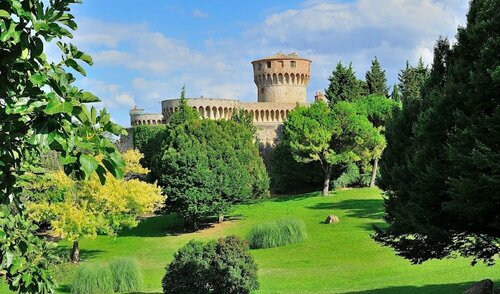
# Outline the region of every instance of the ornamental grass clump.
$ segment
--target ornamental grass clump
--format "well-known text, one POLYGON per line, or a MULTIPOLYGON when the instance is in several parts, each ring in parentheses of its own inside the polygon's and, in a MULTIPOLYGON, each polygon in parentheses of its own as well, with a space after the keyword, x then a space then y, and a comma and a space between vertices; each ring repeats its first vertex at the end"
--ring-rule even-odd
POLYGON ((112 260, 109 264, 113 280, 113 288, 115 292, 119 293, 123 293, 136 292, 140 290, 142 285, 142 277, 136 260, 129 258, 120 258, 112 260))
POLYGON ((106 294, 113 293, 113 280, 111 272, 109 268, 101 264, 87 264, 81 266, 78 271, 76 277, 71 286, 71 293, 74 294, 106 294))
POLYGON ((284 219, 277 221, 261 224, 254 227, 251 231, 248 238, 250 247, 253 249, 257 249, 277 247, 299 242, 307 239, 307 234, 305 225, 303 221, 295 219, 284 219))

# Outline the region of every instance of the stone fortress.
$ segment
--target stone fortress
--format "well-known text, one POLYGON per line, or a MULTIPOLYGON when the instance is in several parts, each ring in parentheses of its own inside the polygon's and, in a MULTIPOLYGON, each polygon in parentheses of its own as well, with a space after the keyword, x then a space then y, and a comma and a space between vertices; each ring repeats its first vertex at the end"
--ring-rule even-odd
MULTIPOLYGON (((258 95, 258 102, 242 102, 232 99, 206 98, 186 98, 187 104, 199 112, 200 116, 207 119, 230 119, 235 111, 242 110, 253 118, 253 122, 257 130, 257 136, 262 150, 270 148, 274 145, 281 132, 281 128, 290 111, 298 105, 306 105, 307 88, 310 78, 310 70, 311 60, 300 58, 296 53, 286 54, 278 53, 269 57, 252 61, 254 76, 254 81, 257 87, 258 95)), ((165 124, 173 113, 178 110, 180 99, 169 99, 161 102, 163 113, 151 114, 144 113, 144 110, 135 108, 130 111, 131 126, 165 124)), ((129 148, 133 145, 130 137, 121 139, 122 147, 129 148)), ((319 92, 315 95, 316 100, 324 100, 324 95, 319 92)))

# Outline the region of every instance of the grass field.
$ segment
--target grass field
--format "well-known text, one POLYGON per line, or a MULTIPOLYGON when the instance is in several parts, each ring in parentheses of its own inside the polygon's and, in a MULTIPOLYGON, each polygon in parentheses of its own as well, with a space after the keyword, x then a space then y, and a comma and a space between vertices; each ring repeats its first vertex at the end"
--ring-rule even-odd
MULTIPOLYGON (((460 293, 472 282, 489 277, 500 284, 500 266, 488 267, 481 264, 471 267, 469 260, 457 259, 427 262, 422 265, 411 265, 408 261, 396 256, 390 248, 381 247, 370 238, 372 224, 382 224, 383 202, 378 190, 365 188, 331 192, 331 197, 323 197, 316 193, 284 197, 257 204, 239 206, 230 216, 231 221, 193 233, 183 233, 177 220, 171 216, 159 216, 144 220, 138 227, 115 238, 101 236, 94 240, 82 240, 81 245, 83 262, 104 262, 118 256, 136 257, 144 274, 145 293, 160 293, 164 269, 171 259, 175 251, 191 239, 208 240, 231 234, 245 237, 253 225, 271 220, 285 218, 297 218, 303 220, 307 226, 308 240, 299 243, 277 248, 253 250, 251 252, 259 267, 260 293, 460 293), (322 222, 332 212, 340 217, 340 223, 328 225, 322 222)), ((74 272, 74 266, 67 265, 59 274, 61 280, 59 292, 66 293, 74 272)))

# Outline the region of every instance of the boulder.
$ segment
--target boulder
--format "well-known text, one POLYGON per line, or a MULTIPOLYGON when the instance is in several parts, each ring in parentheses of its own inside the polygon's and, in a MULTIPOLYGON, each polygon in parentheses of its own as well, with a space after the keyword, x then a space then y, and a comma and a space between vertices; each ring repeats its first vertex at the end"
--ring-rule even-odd
POLYGON ((493 281, 489 279, 486 279, 474 284, 463 293, 465 294, 493 294, 493 281))
POLYGON ((336 216, 332 214, 328 216, 325 221, 326 224, 336 223, 339 222, 339 218, 336 216))

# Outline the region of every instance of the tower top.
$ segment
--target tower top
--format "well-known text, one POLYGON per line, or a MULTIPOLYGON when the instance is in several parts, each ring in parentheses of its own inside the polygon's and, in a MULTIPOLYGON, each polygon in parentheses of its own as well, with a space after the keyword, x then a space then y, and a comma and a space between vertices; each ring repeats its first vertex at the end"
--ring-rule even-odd
POLYGON ((279 52, 275 54, 264 58, 263 58, 252 61, 252 65, 253 64, 260 61, 269 60, 301 60, 308 61, 310 64, 311 60, 299 57, 297 53, 293 52, 288 54, 284 54, 284 53, 279 52))
POLYGON ((310 77, 310 67, 311 61, 307 59, 301 58, 295 53, 285 54, 278 52, 278 53, 265 58, 252 61, 254 76, 254 81, 257 87, 258 98, 258 102, 265 102, 301 104, 306 104, 306 90, 310 77))

